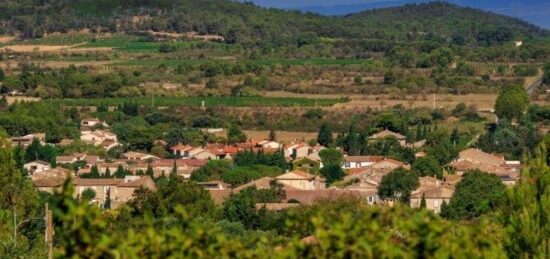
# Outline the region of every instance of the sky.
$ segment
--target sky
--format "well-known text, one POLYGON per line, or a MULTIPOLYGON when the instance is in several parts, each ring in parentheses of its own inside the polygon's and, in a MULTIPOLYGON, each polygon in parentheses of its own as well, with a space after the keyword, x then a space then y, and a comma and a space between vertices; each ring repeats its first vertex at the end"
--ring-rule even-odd
MULTIPOLYGON (((421 2, 426 2, 430 0, 241 0, 244 1, 251 1, 260 6, 287 9, 293 9, 316 12, 321 14, 330 15, 339 15, 361 11, 367 9, 402 5, 406 3, 421 2)), ((448 2, 471 7, 502 14, 517 17, 545 28, 550 29, 550 0, 447 0, 448 2)))

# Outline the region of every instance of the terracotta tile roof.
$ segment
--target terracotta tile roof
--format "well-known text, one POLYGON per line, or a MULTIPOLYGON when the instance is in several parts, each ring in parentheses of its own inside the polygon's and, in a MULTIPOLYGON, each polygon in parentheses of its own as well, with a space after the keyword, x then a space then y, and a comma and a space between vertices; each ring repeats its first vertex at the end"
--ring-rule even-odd
POLYGON ((398 139, 398 140, 402 140, 406 137, 400 134, 386 129, 378 133, 369 136, 369 139, 383 139, 387 137, 394 137, 398 139))
POLYGON ((454 187, 447 185, 442 185, 440 186, 424 190, 422 190, 415 192, 411 194, 411 198, 416 198, 420 200, 424 193, 424 198, 430 198, 434 199, 441 198, 448 199, 452 198, 453 195, 455 190, 454 187))
POLYGON ((271 183, 274 181, 274 178, 268 177, 265 177, 258 179, 243 185, 237 187, 233 189, 234 191, 238 192, 249 187, 254 186, 258 189, 267 189, 271 187, 271 183))
POLYGON ((462 160, 466 160, 487 164, 496 165, 500 165, 505 164, 506 161, 503 157, 490 154, 474 148, 471 148, 464 150, 459 153, 459 161, 462 160))
POLYGON ((345 162, 377 162, 382 160, 386 157, 382 156, 347 156, 345 157, 344 158, 345 162))
POLYGON ((173 166, 175 161, 177 166, 182 166, 199 167, 204 166, 208 161, 209 160, 201 159, 160 159, 158 160, 154 160, 151 164, 151 166, 155 167, 159 167, 161 166, 166 167, 173 166))
POLYGON ((226 199, 230 197, 232 193, 232 190, 228 189, 224 190, 208 190, 214 202, 219 205, 223 203, 226 199))
POLYGON ((103 186, 112 185, 116 186, 123 183, 125 179, 87 179, 79 178, 73 180, 73 185, 78 186, 103 186))
POLYGON ((57 156, 56 159, 57 162, 70 162, 74 160, 76 158, 72 156, 57 156))
POLYGON ((143 187, 148 189, 155 190, 156 189, 154 181, 152 180, 150 176, 141 176, 139 179, 135 180, 131 180, 125 183, 122 183, 117 186, 118 187, 125 187, 136 188, 143 187))
POLYGON ((62 185, 65 179, 61 177, 43 177, 45 178, 41 178, 33 180, 33 185, 36 187, 58 187, 62 185))

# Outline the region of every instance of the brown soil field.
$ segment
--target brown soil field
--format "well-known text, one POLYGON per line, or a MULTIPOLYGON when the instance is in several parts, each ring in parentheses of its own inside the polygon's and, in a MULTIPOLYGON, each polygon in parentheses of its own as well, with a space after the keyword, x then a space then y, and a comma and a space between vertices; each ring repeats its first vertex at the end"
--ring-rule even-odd
MULTIPOLYGON (((308 141, 312 139, 316 139, 318 132, 304 132, 282 131, 276 131, 276 141, 284 143, 290 143, 294 141, 308 141)), ((255 130, 243 130, 249 139, 259 140, 263 140, 268 139, 269 135, 269 131, 255 130)), ((223 132, 216 133, 217 136, 225 137, 227 133, 225 131, 223 132)))
MULTIPOLYGON (((97 67, 105 66, 117 62, 115 61, 36 61, 32 63, 40 67, 48 67, 57 69, 60 68, 65 68, 71 65, 78 67, 80 66, 97 67)), ((7 68, 17 68, 18 63, 13 61, 5 61, 0 63, 0 68, 6 69, 7 68)))
POLYGON ((63 52, 61 51, 70 52, 79 52, 102 51, 110 51, 113 49, 108 47, 86 48, 74 48, 79 45, 70 46, 66 45, 11 45, 9 46, 1 47, 0 52, 7 52, 5 53, 14 52, 18 53, 41 52, 63 52))
POLYGON ((32 102, 41 100, 41 99, 37 97, 33 97, 17 96, 6 96, 6 100, 8 104, 12 104, 16 102, 16 101, 23 102, 21 101, 28 102, 32 102))
POLYGON ((0 44, 8 43, 9 42, 15 39, 17 37, 11 36, 0 36, 0 44))
MULTIPOLYGON (((274 92, 264 92, 263 95, 270 97, 293 97, 316 98, 337 98, 346 97, 350 98, 350 102, 336 104, 332 109, 352 109, 361 108, 384 109, 395 105, 400 104, 408 108, 429 107, 433 107, 434 103, 433 99, 433 95, 426 95, 424 100, 422 95, 410 96, 406 99, 392 99, 387 95, 337 94, 302 94, 279 91, 274 92)), ((489 109, 493 107, 497 94, 471 94, 463 95, 441 94, 435 94, 435 105, 439 108, 454 108, 457 104, 462 102, 468 105, 476 105, 480 109, 489 109)))

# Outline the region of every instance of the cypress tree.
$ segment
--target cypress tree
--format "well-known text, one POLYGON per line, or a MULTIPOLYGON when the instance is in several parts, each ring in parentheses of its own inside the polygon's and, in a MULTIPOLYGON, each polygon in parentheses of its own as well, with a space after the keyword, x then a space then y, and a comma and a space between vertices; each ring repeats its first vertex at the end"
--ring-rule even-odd
POLYGON ((421 201, 420 203, 420 207, 421 209, 425 209, 426 207, 425 193, 422 193, 421 201))
POLYGON ((149 176, 154 179, 154 171, 151 165, 151 163, 149 163, 145 174, 149 176))
POLYGON ((112 178, 112 177, 109 167, 107 167, 104 175, 105 178, 112 178))
POLYGON ((328 123, 323 123, 320 128, 317 139, 317 142, 321 145, 327 147, 333 143, 332 129, 328 123))

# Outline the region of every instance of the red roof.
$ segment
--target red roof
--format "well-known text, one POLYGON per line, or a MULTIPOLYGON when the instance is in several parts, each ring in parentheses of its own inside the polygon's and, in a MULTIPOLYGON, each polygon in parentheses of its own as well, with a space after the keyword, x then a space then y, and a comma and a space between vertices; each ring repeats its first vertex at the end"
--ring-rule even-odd
POLYGON ((158 160, 154 160, 151 164, 151 166, 155 167, 164 166, 173 166, 175 161, 177 166, 182 166, 199 167, 204 166, 207 162, 207 160, 203 159, 160 159, 158 160))

